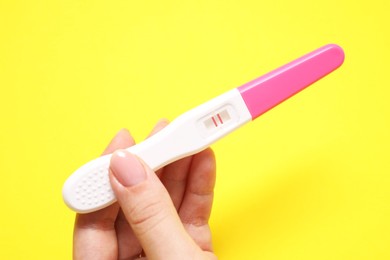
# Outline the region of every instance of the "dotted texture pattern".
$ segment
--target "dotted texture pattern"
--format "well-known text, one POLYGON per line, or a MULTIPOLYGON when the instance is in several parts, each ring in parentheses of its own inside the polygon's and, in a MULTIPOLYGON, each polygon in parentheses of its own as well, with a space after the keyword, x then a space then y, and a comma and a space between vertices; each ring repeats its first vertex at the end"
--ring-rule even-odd
POLYGON ((75 190, 76 196, 76 200, 83 207, 94 207, 100 205, 105 204, 113 200, 115 197, 111 188, 108 175, 108 167, 97 167, 96 169, 91 171, 80 179, 77 185, 75 190))

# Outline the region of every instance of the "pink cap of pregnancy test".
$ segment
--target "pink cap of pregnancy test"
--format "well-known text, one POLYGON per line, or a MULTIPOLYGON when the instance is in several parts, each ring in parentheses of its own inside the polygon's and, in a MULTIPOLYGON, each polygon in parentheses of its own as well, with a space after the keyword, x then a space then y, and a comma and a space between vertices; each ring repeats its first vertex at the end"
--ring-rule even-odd
POLYGON ((344 53, 341 47, 334 44, 330 44, 324 46, 293 61, 252 81, 241 86, 238 89, 251 115, 253 120, 270 109, 287 99, 339 67, 344 62, 344 53))

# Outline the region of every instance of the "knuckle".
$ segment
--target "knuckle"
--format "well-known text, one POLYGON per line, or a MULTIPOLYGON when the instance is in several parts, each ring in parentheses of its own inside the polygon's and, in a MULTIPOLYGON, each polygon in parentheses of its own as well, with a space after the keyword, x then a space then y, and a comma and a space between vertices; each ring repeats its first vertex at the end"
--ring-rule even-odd
POLYGON ((130 217, 129 222, 133 229, 137 231, 138 234, 142 234, 147 232, 152 229, 166 218, 168 214, 167 210, 167 206, 164 199, 161 195, 155 194, 151 194, 143 200, 138 201, 130 211, 130 217))

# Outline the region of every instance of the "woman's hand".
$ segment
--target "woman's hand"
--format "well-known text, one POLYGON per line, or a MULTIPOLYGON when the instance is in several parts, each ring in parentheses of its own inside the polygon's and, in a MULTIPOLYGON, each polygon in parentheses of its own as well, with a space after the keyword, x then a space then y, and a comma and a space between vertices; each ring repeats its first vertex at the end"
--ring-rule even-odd
MULTIPOLYGON (((136 259, 140 258, 149 259, 217 259, 212 250, 211 232, 208 223, 213 200, 213 192, 215 181, 215 159, 211 149, 207 149, 195 155, 182 159, 164 167, 155 173, 137 157, 124 150, 115 150, 129 147, 136 144, 127 130, 121 130, 113 139, 106 149, 103 154, 114 153, 110 165, 110 182, 117 199, 116 203, 98 211, 86 214, 77 214, 74 232, 74 259, 136 259)), ((168 124, 164 119, 156 125, 151 134, 156 133, 168 124)))

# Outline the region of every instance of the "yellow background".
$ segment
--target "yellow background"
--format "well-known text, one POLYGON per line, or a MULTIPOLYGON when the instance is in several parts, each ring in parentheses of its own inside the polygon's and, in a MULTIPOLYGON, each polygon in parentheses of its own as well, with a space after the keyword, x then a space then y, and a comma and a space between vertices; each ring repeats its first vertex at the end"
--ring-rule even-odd
POLYGON ((297 0, 291 1, 229 1, 131 1, 61 0, 12 1, 0 0, 0 165, 1 172, 0 259, 70 259, 73 220, 74 214, 62 203, 61 190, 63 182, 78 166, 99 155, 114 134, 122 127, 128 127, 138 141, 142 140, 160 117, 172 119, 183 112, 217 95, 242 84, 327 43, 338 43, 346 52, 345 64, 331 75, 214 145, 218 165, 216 195, 211 222, 216 253, 222 259, 390 259, 390 141, 389 18, 390 8, 388 0, 322 1, 297 0))

